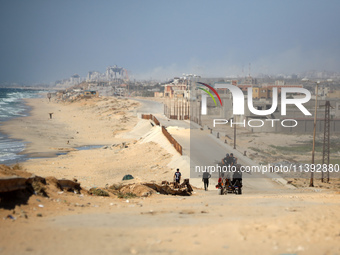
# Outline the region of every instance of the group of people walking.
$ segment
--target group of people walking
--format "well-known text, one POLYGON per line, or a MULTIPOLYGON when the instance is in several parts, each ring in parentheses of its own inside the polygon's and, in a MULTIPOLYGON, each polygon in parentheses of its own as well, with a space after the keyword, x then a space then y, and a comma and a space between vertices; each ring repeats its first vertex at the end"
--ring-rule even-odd
MULTIPOLYGON (((237 165, 237 158, 234 157, 233 153, 228 153, 225 155, 227 156, 222 159, 222 163, 223 165, 228 167, 228 166, 232 167, 237 165)), ((202 178, 203 183, 204 181, 204 188, 207 192, 209 184, 209 179, 211 178, 211 174, 208 172, 204 172, 202 178)), ((242 178, 242 174, 237 172, 235 172, 233 176, 233 181, 237 179, 242 178)), ((222 175, 224 174, 222 173, 221 173, 222 175)))
MULTIPOLYGON (((237 164, 237 158, 234 157, 233 153, 227 153, 225 157, 222 160, 222 164, 225 166, 229 167, 236 166, 237 164)), ((202 176, 202 180, 204 183, 204 188, 206 191, 208 190, 209 182, 210 177, 211 179, 211 174, 207 171, 205 172, 204 172, 202 176)), ((179 171, 179 169, 178 168, 174 175, 174 179, 176 187, 178 185, 179 185, 181 178, 181 174, 179 171)), ((237 180, 241 180, 242 182, 242 173, 238 171, 236 171, 233 175, 233 182, 237 180)), ((224 174, 222 173, 221 172, 220 179, 224 177, 224 174)))

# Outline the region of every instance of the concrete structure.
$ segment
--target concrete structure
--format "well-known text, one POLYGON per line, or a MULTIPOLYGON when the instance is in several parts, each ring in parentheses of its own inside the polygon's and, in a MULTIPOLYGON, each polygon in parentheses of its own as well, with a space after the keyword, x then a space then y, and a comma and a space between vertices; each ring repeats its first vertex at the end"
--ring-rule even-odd
POLYGON ((182 79, 175 77, 173 82, 164 85, 164 97, 173 98, 189 98, 189 94, 188 81, 184 79, 182 79))

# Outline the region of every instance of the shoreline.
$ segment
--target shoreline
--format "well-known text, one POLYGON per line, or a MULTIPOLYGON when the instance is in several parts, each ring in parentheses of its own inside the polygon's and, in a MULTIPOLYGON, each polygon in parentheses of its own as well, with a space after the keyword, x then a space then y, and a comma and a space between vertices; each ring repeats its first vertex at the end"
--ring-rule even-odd
MULTIPOLYGON (((27 141, 21 137, 13 137, 11 132, 7 130, 3 130, 8 123, 9 122, 14 121, 19 118, 25 118, 31 116, 32 107, 27 103, 26 99, 42 98, 41 94, 37 93, 34 93, 35 97, 21 98, 20 97, 19 102, 20 108, 22 108, 22 112, 20 112, 20 115, 14 116, 9 115, 1 119, 0 124, 0 133, 2 140, 0 141, 1 143, 5 141, 6 143, 13 144, 19 143, 22 150, 17 149, 16 151, 9 151, 15 155, 15 159, 11 158, 5 159, 0 164, 10 165, 8 166, 23 162, 29 159, 29 155, 24 152, 26 148, 28 141, 27 141)), ((13 89, 17 90, 17 88, 0 88, 3 89, 8 89, 13 90, 13 89)), ((28 89, 22 88, 21 90, 27 91, 28 89)))
POLYGON ((13 118, 3 121, 0 127, 0 132, 4 134, 8 138, 19 141, 25 144, 25 149, 19 155, 27 155, 28 158, 33 157, 55 157, 61 151, 74 151, 78 147, 97 145, 106 145, 109 143, 102 141, 98 142, 91 139, 87 142, 80 139, 73 143, 70 142, 75 139, 75 132, 72 132, 72 123, 66 120, 67 117, 60 115, 57 117, 63 117, 49 119, 49 112, 53 112, 53 116, 70 107, 70 111, 74 111, 75 107, 74 106, 61 103, 49 102, 44 98, 40 97, 38 98, 27 98, 23 100, 28 109, 25 113, 28 115, 13 118), (59 138, 54 134, 60 134, 59 138), (55 137, 51 137, 52 134, 55 137))
POLYGON ((142 136, 127 137, 123 135, 131 132, 140 122, 143 135, 153 128, 148 121, 137 118, 136 109, 141 104, 133 100, 110 97, 99 97, 101 98, 84 99, 71 103, 64 103, 54 100, 50 102, 44 98, 26 99, 27 104, 32 108, 29 116, 16 118, 5 123, 0 128, 1 132, 8 134, 12 139, 20 139, 26 143, 26 148, 21 154, 27 156, 27 160, 20 162, 21 166, 27 171, 43 177, 54 176, 58 178, 78 179, 82 186, 87 187, 105 186, 106 184, 119 182, 125 174, 132 174, 138 180, 144 181, 170 179, 172 175, 170 169, 167 165, 173 157, 172 153, 165 150, 158 144, 152 141, 145 143, 136 141, 142 136), (48 115, 53 112, 52 120, 48 115), (85 145, 91 148, 84 149, 85 145))
MULTIPOLYGON (((14 142, 19 142, 24 145, 24 149, 21 151, 16 153, 17 156, 23 156, 19 159, 8 160, 4 160, 5 164, 10 166, 18 163, 22 163, 27 161, 31 159, 35 159, 54 158, 59 156, 64 155, 72 151, 83 150, 78 148, 86 147, 99 146, 105 146, 109 144, 104 144, 91 143, 87 144, 83 143, 69 147, 55 148, 51 148, 48 150, 37 152, 30 152, 32 149, 27 147, 34 147, 34 151, 40 145, 34 145, 35 141, 32 138, 18 132, 17 128, 12 128, 20 124, 22 128, 22 123, 27 123, 31 121, 37 121, 34 110, 38 107, 37 101, 43 102, 46 97, 40 96, 32 98, 25 98, 21 99, 21 100, 27 109, 23 112, 23 116, 18 116, 9 118, 0 122, 0 133, 3 137, 11 140, 14 142)), ((45 103, 49 104, 50 102, 46 101, 45 103)))
MULTIPOLYGON (((20 99, 27 109, 23 113, 24 116, 19 116, 10 118, 1 122, 0 129, 0 133, 6 138, 10 139, 14 142, 19 142, 24 145, 24 149, 21 151, 16 153, 17 156, 22 156, 22 158, 3 161, 10 166, 18 163, 21 164, 31 159, 55 158, 59 156, 69 152, 78 150, 77 148, 81 147, 90 146, 96 146, 100 144, 94 143, 84 143, 74 144, 74 146, 52 147, 44 146, 42 150, 40 150, 41 146, 41 141, 35 140, 39 137, 32 135, 28 136, 22 132, 26 128, 24 128, 27 123, 36 122, 39 122, 37 115, 40 115, 42 111, 39 107, 39 105, 48 106, 49 104, 53 105, 52 109, 62 104, 57 105, 50 102, 44 97, 37 94, 37 97, 33 98, 26 98, 20 99)), ((35 126, 31 127, 31 129, 38 128, 39 124, 35 126)), ((108 145, 103 143, 101 146, 108 145)), ((56 144, 60 144, 59 142, 56 144)))

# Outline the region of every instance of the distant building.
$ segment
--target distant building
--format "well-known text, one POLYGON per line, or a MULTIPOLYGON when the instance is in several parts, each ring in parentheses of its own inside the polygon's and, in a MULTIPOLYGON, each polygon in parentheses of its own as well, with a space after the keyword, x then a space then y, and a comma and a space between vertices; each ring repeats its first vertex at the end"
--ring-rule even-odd
POLYGON ((81 77, 77 74, 72 75, 69 79, 67 79, 59 80, 55 82, 55 86, 58 87, 65 88, 80 84, 81 82, 81 77))
POLYGON ((223 88, 223 85, 234 85, 239 87, 238 82, 237 80, 229 80, 225 82, 215 82, 214 87, 218 92, 218 93, 223 94, 229 93, 227 92, 229 91, 225 88, 223 88))
POLYGON ((340 100, 340 90, 336 90, 331 93, 328 93, 328 97, 331 98, 339 98, 340 100))
POLYGON ((267 99, 272 98, 272 89, 267 87, 252 87, 252 93, 253 91, 252 98, 255 99, 267 99))
POLYGON ((75 74, 71 76, 70 81, 72 83, 75 85, 80 83, 80 76, 77 74, 75 74))
POLYGON ((98 91, 85 90, 84 92, 83 90, 83 95, 85 98, 98 97, 98 91))
POLYGON ((252 85, 258 84, 257 83, 257 79, 250 76, 246 76, 248 77, 245 77, 243 84, 252 85))
POLYGON ((284 86, 285 85, 285 81, 283 80, 276 80, 275 83, 276 86, 284 86))
POLYGON ((174 98, 174 97, 178 98, 179 97, 188 98, 189 93, 188 89, 188 81, 177 77, 175 77, 173 82, 164 85, 164 97, 174 98))
POLYGON ((335 102, 335 116, 336 118, 340 118, 340 102, 335 102))
MULTIPOLYGON (((237 84, 237 81, 229 81, 225 82, 217 82, 214 84, 214 88, 218 91, 218 93, 222 95, 225 94, 230 94, 230 91, 223 86, 227 85, 234 85, 241 89, 246 96, 248 93, 248 88, 252 88, 252 95, 253 99, 271 99, 273 95, 273 88, 277 88, 278 90, 278 95, 282 94, 281 93, 281 88, 284 87, 296 87, 301 88, 304 86, 300 85, 281 85, 265 84, 261 85, 247 84, 237 84)), ((281 82, 277 82, 277 84, 282 84, 281 82)))
POLYGON ((97 81, 101 80, 101 76, 102 76, 100 72, 96 71, 89 71, 87 77, 86 81, 97 81))
POLYGON ((162 92, 154 92, 154 97, 160 98, 163 97, 164 93, 162 92))
POLYGON ((97 71, 89 71, 87 77, 86 76, 86 81, 91 82, 91 81, 94 82, 104 81, 104 82, 108 81, 119 82, 123 82, 129 80, 128 74, 126 69, 119 67, 116 65, 112 66, 108 66, 104 74, 97 71))

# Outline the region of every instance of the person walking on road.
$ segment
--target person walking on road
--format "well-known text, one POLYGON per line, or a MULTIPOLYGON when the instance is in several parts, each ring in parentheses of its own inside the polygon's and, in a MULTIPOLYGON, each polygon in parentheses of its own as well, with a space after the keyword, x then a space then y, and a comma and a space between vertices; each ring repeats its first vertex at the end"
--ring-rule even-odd
POLYGON ((204 172, 202 178, 203 183, 204 181, 204 188, 206 192, 208 189, 209 183, 209 179, 211 176, 212 175, 208 172, 204 172))

